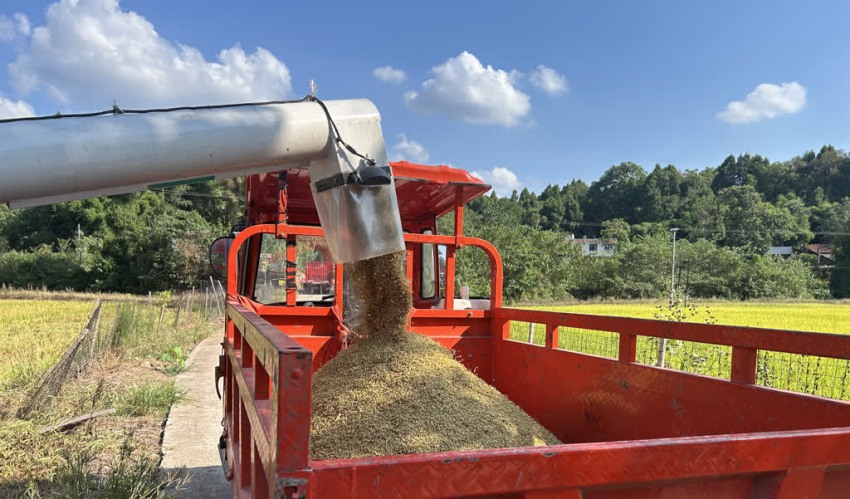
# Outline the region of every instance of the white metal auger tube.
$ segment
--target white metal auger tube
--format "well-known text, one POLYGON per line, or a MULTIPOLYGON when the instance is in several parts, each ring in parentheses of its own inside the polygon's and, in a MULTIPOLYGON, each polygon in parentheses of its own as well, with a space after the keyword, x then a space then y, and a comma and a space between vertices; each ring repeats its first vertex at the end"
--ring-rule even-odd
POLYGON ((383 175, 387 160, 378 110, 369 100, 361 99, 321 102, 313 100, 161 110, 119 111, 109 114, 0 122, 0 202, 15 208, 144 190, 175 182, 229 177, 308 166, 318 212, 334 260, 346 263, 404 250, 403 237, 392 176, 383 175))

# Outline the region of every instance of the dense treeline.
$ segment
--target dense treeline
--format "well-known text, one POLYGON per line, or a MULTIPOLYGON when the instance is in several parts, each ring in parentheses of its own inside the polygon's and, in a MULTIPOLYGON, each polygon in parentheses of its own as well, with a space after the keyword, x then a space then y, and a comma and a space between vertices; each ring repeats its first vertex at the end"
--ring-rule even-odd
MULTIPOLYGON (((669 292, 671 257, 670 228, 678 227, 677 289, 692 296, 737 298, 850 296, 850 158, 847 153, 827 145, 816 153, 811 151, 787 161, 774 162, 757 155, 728 156, 720 166, 697 171, 657 165, 649 172, 629 161, 611 167, 589 185, 579 179, 564 185, 549 185, 539 194, 524 190, 502 198, 491 195, 472 201, 466 212, 466 233, 492 241, 502 254, 505 266, 505 297, 509 300, 615 297, 663 297, 669 292), (784 259, 765 255, 770 246, 828 243, 836 247, 832 270, 816 270, 816 259, 800 256, 784 259), (618 248, 612 258, 582 257, 578 246, 565 242, 570 233, 576 237, 600 237, 618 240, 618 248)), ((144 292, 193 286, 209 275, 206 260, 208 243, 238 220, 244 197, 244 185, 240 180, 223 183, 204 183, 174 188, 166 192, 149 192, 80 201, 14 211, 0 207, 0 283, 61 289, 144 292)), ((485 294, 489 276, 481 273, 483 255, 472 250, 461 250, 459 280, 471 286, 473 294, 485 294)))
MULTIPOLYGON (((562 186, 549 184, 539 196, 525 189, 502 199, 492 195, 474 200, 467 209, 467 232, 493 241, 505 259, 505 297, 510 300, 606 297, 662 297, 669 293, 672 263, 670 229, 679 228, 677 290, 693 296, 747 299, 766 297, 814 297, 829 296, 850 297, 850 158, 845 152, 826 145, 817 154, 811 151, 789 161, 774 162, 757 155, 728 156, 717 168, 681 171, 673 165, 657 166, 650 172, 631 162, 614 165, 589 186, 579 179, 562 186), (816 272, 817 257, 800 256, 784 259, 765 255, 771 246, 794 246, 815 242, 836 246, 834 268, 816 272), (619 246, 614 258, 583 258, 575 245, 561 244, 567 232, 579 237, 617 238, 619 246)), ((458 278, 470 283, 473 293, 485 293, 487 277, 476 272, 477 265, 484 265, 483 257, 471 251, 461 257, 468 262, 458 278)))
POLYGON ((0 207, 0 283, 18 287, 28 286, 79 290, 142 293, 195 286, 208 275, 207 247, 214 238, 225 233, 241 213, 243 181, 230 181, 223 183, 208 182, 173 188, 167 192, 147 192, 69 202, 14 211, 0 207))

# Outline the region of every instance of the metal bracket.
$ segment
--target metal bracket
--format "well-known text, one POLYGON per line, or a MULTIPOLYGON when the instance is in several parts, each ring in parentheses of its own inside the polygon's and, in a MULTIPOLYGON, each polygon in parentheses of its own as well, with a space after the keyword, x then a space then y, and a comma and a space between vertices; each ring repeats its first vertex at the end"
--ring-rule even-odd
POLYGON ((223 365, 224 367, 225 357, 222 353, 219 357, 219 364, 214 368, 214 372, 215 380, 214 382, 217 396, 221 400, 222 398, 219 387, 219 379, 224 378, 224 372, 223 365))
POLYGON ((280 498, 293 499, 307 499, 307 493, 306 489, 308 484, 307 478, 287 477, 279 477, 277 480, 275 489, 277 494, 280 498))
MULTIPOLYGON (((359 177, 357 173, 353 172, 349 172, 347 173, 341 173, 319 180, 315 182, 316 191, 321 192, 348 184, 357 183, 359 177)), ((385 166, 383 167, 373 167, 379 169, 391 177, 393 175, 389 166, 385 166)))

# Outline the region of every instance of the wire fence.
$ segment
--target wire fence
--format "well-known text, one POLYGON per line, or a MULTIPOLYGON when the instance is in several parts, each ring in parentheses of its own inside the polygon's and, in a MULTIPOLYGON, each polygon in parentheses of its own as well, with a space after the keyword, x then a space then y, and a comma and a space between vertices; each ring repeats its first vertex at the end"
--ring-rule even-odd
POLYGON ((845 400, 850 400, 850 379, 848 379, 848 370, 850 370, 850 360, 846 360, 807 355, 792 354, 783 352, 759 351, 757 358, 756 384, 760 385, 830 398, 845 400))
POLYGON ((71 345, 56 364, 44 374, 29 392, 17 412, 18 417, 27 418, 32 414, 49 406, 66 383, 83 375, 88 367, 96 363, 106 351, 115 350, 125 345, 162 338, 181 327, 200 321, 214 321, 224 317, 225 292, 218 281, 212 280, 200 288, 174 295, 169 292, 148 295, 146 300, 136 297, 132 300, 106 303, 99 299, 85 324, 71 345))
POLYGON ((57 395, 67 379, 76 377, 87 367, 96 354, 100 353, 102 340, 98 342, 98 330, 102 308, 102 302, 98 301, 83 328, 75 340, 53 368, 43 375, 17 412, 19 418, 27 418, 34 412, 46 406, 57 395))
MULTIPOLYGON (((763 386, 840 400, 850 400, 850 360, 759 350, 757 357, 756 384, 763 386)), ((679 371, 730 380, 732 367, 732 346, 669 339, 665 346, 665 368, 679 371)), ((616 360, 619 355, 619 334, 615 333, 560 326, 558 330, 558 343, 555 348, 616 360)), ((510 334, 511 339, 541 346, 545 345, 546 325, 512 320, 510 334)), ((660 337, 639 336, 637 340, 636 363, 653 366, 657 365, 660 337)))

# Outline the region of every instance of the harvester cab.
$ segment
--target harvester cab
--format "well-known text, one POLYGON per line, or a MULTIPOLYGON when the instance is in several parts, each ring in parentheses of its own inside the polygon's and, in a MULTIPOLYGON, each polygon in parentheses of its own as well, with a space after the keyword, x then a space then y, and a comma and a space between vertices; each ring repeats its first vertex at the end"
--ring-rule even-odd
MULTIPOLYGON (((344 266, 331 262, 331 237, 319 227, 325 227, 311 187, 310 172, 304 168, 252 175, 247 178, 246 226, 256 232, 263 223, 268 232, 247 236, 237 244, 235 271, 228 276, 225 258, 238 233, 216 240, 210 250, 211 266, 219 277, 227 279, 233 294, 246 298, 258 306, 336 306, 345 317, 345 324, 353 322, 350 317, 358 302, 344 277, 344 266)), ((432 166, 393 161, 390 166, 404 241, 405 271, 413 293, 414 307, 420 309, 471 308, 490 309, 490 300, 498 294, 492 292, 479 299, 445 300, 455 295, 454 278, 447 278, 447 273, 455 274, 455 249, 445 243, 456 242, 463 232, 463 204, 489 191, 490 187, 463 170, 444 166, 432 166), (454 233, 437 237, 437 219, 454 212, 454 233)))

